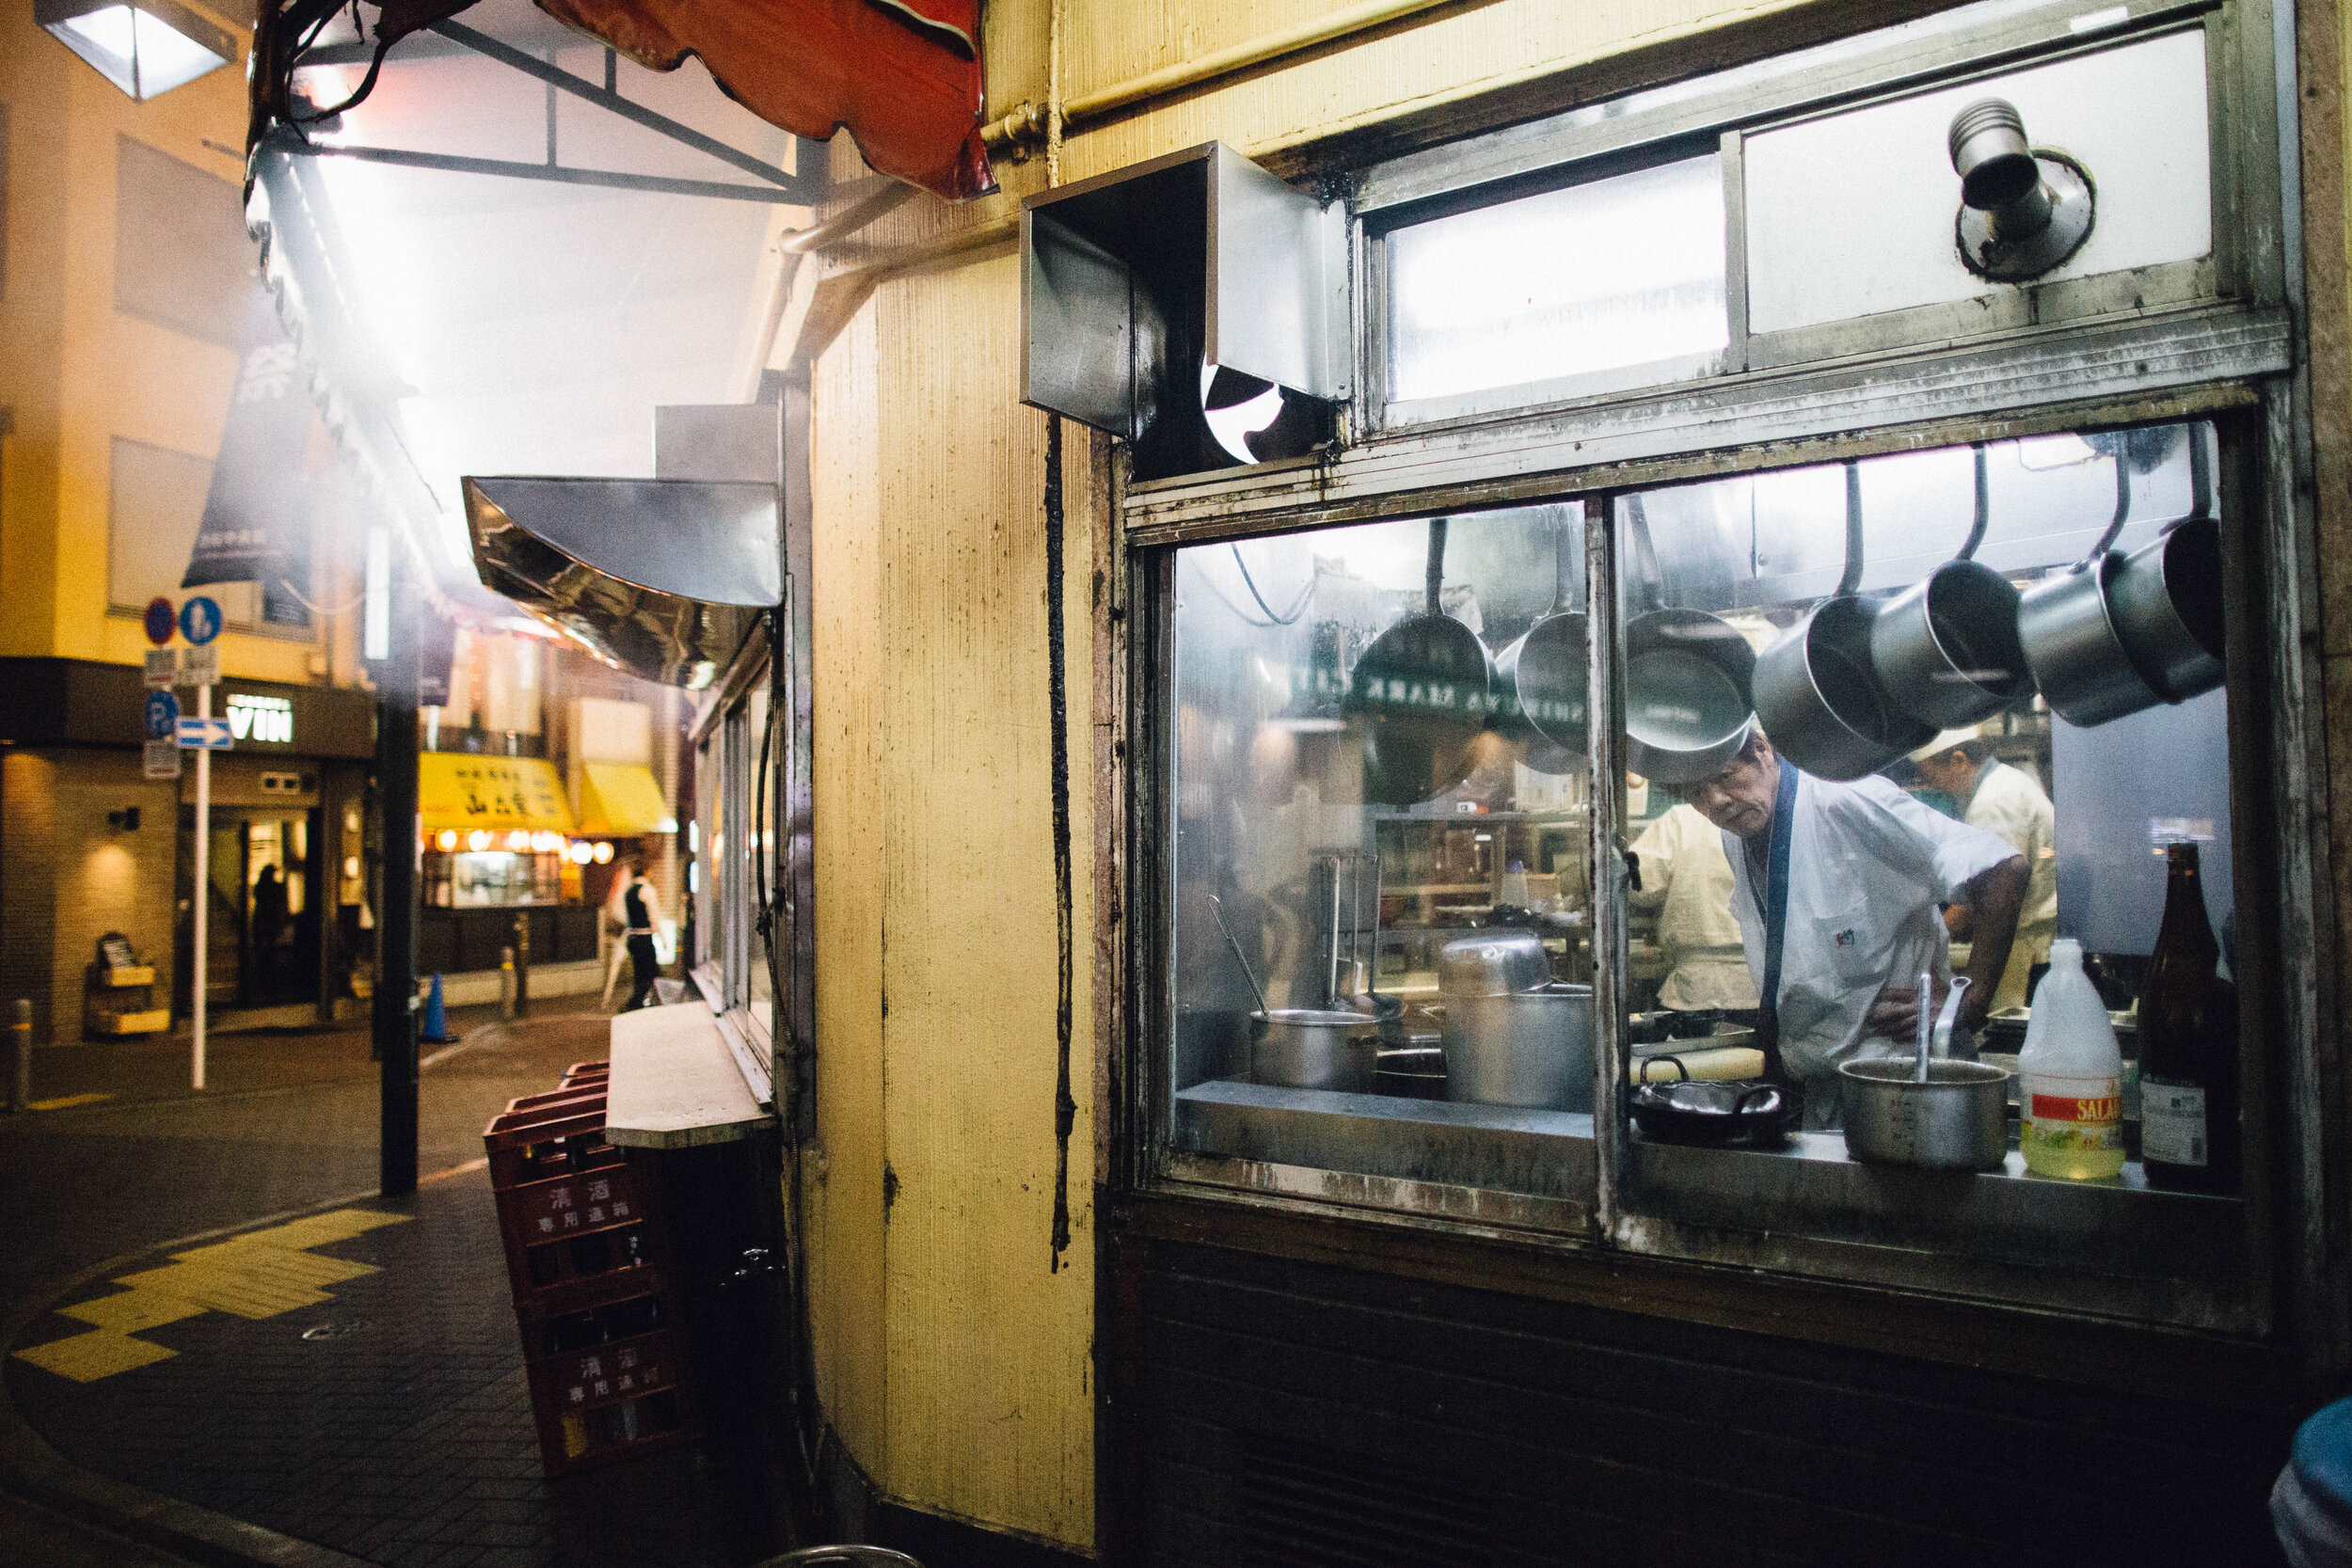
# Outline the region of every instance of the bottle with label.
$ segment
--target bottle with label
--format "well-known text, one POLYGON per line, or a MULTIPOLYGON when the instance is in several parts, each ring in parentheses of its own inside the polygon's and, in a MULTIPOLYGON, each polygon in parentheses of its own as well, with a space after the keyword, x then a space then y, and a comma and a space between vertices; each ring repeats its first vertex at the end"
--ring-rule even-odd
POLYGON ((2082 948, 2074 939, 2059 938, 2051 944, 2049 969, 2033 993, 2026 1037, 2019 1058, 2022 1152, 2029 1172, 2070 1180, 2111 1179, 2121 1174, 2125 1159, 2122 1109, 2123 1060, 2105 1005, 2083 968, 2082 948))
POLYGON ((2168 845, 2169 881, 2162 925, 2138 1002, 2138 1048, 2143 1163, 2150 1186, 2220 1194, 2236 1190, 2239 1176, 2238 1007, 2235 989, 2217 974, 2219 955, 2205 906, 2195 842, 2168 845))

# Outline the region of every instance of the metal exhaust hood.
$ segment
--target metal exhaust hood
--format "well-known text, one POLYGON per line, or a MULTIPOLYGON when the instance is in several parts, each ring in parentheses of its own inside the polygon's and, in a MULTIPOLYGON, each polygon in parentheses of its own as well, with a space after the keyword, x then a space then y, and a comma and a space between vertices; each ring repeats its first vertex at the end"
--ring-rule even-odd
POLYGON ((465 477, 462 482, 471 546, 482 583, 568 634, 607 664, 650 680, 699 690, 723 671, 765 610, 782 604, 781 511, 779 488, 771 483, 694 479, 612 479, 548 477, 465 477))

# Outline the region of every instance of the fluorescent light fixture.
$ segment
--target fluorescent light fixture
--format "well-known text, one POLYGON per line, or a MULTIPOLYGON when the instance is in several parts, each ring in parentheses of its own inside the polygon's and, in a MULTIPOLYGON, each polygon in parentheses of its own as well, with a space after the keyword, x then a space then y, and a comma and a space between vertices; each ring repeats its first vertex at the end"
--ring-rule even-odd
POLYGON ((136 5, 112 0, 35 0, 36 22, 133 99, 143 102, 232 62, 243 53, 232 32, 173 0, 137 0, 136 5))

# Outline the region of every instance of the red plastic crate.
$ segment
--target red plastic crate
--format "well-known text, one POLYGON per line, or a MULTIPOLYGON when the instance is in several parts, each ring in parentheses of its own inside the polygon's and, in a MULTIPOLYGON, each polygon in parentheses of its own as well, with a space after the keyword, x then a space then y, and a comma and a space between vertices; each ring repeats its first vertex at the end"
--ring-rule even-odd
POLYGON ((604 1138, 605 1111, 600 1096, 593 1101, 572 1100, 506 1112, 492 1120, 483 1134, 494 1190, 556 1176, 572 1175, 621 1162, 621 1152, 604 1138))
POLYGON ((682 1440, 691 1434, 688 1407, 680 1385, 682 1366, 675 1332, 666 1328, 531 1361, 529 1376, 544 1462, 550 1473, 561 1473, 637 1455, 682 1440))

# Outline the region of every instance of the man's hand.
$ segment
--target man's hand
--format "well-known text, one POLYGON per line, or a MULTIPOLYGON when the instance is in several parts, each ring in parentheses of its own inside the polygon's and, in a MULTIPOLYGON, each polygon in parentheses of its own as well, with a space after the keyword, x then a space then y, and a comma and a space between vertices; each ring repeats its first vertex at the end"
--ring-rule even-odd
MULTIPOLYGON (((1880 992, 1866 1015, 1866 1031, 1871 1035, 1893 1039, 1907 1045, 1915 1043, 1919 1006, 1918 992, 1915 987, 1890 987, 1880 992)), ((1931 986, 1929 1006, 1931 1013, 1939 1009, 1949 989, 1947 982, 1939 980, 1931 986)))

